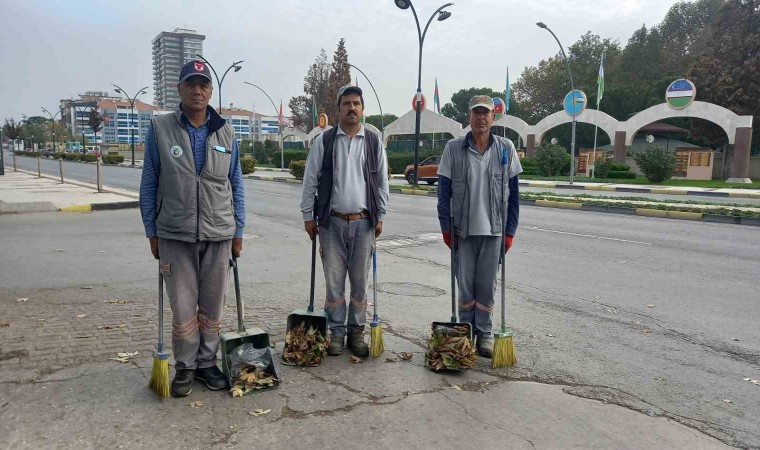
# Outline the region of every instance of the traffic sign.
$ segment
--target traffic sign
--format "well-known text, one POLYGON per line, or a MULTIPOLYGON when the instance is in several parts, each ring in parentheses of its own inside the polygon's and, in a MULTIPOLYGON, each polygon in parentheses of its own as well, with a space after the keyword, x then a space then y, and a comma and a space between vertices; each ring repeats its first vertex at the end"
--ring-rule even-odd
MULTIPOLYGON (((421 101, 421 110, 424 110, 426 107, 426 99, 424 95, 420 93, 421 101)), ((417 111, 417 95, 416 93, 413 97, 412 102, 412 109, 416 111, 417 111)))
POLYGON ((570 91, 565 97, 563 102, 564 110, 568 115, 572 116, 576 116, 580 114, 585 110, 587 103, 587 99, 586 94, 582 91, 577 89, 574 91, 570 91))

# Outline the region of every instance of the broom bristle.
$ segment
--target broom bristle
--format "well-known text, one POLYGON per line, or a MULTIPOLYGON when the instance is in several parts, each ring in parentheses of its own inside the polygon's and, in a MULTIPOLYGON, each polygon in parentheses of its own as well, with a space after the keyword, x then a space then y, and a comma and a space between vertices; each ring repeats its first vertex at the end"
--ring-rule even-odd
POLYGON ((376 357, 380 356, 384 351, 384 344, 382 328, 379 324, 371 326, 371 356, 376 357))
POLYGON ((516 363, 516 354, 514 344, 513 336, 496 336, 494 342, 494 351, 492 361, 492 368, 513 367, 516 363))
POLYGON ((154 360, 151 377, 149 383, 149 387, 154 390, 159 397, 169 398, 170 394, 169 367, 169 363, 168 358, 163 358, 156 356, 154 360))

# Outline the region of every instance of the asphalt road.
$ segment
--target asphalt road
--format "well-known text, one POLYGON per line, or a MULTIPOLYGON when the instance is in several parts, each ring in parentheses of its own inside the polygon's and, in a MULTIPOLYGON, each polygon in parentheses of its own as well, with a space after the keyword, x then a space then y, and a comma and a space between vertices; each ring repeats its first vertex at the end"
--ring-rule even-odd
MULTIPOLYGON (((563 195, 575 195, 579 194, 595 196, 622 197, 643 197, 661 200, 687 201, 695 201, 726 204, 730 203, 760 206, 760 199, 726 198, 714 197, 654 194, 643 194, 620 192, 592 191, 581 190, 521 187, 521 192, 550 192, 563 195)), ((140 181, 141 169, 135 169, 127 167, 102 166, 103 185, 120 188, 138 190, 140 181)), ((96 182, 96 170, 94 164, 86 164, 75 162, 64 162, 64 177, 94 183, 96 182)), ((41 165, 42 172, 50 175, 59 176, 59 162, 42 158, 41 165)), ((17 157, 17 167, 37 172, 37 159, 26 157, 17 157)), ((393 179, 390 184, 408 188, 409 184, 405 181, 393 179)), ((6 170, 12 166, 12 155, 6 152, 6 170)), ((272 175, 271 173, 260 171, 257 175, 272 175)))
MULTIPOLYGON (((686 423, 737 447, 760 447, 760 387, 742 379, 760 379, 760 303, 760 232, 752 227, 530 207, 522 207, 519 232, 507 261, 508 324, 514 329, 518 360, 517 368, 500 372, 516 379, 567 384, 570 392, 686 423)), ((154 295, 155 269, 136 209, 110 212, 0 216, 0 263, 0 297, 24 296, 31 289, 56 289, 80 285, 107 284, 115 298, 154 295)), ((450 313, 449 252, 439 239, 434 198, 392 195, 379 255, 378 307, 391 333, 422 344, 432 320, 448 320, 450 313)), ((250 308, 290 309, 304 305, 308 298, 310 248, 299 213, 300 185, 246 180, 248 223, 241 266, 244 299, 250 308)), ((108 168, 112 172, 137 179, 138 169, 108 168)), ((323 301, 324 287, 318 262, 317 305, 323 301)))

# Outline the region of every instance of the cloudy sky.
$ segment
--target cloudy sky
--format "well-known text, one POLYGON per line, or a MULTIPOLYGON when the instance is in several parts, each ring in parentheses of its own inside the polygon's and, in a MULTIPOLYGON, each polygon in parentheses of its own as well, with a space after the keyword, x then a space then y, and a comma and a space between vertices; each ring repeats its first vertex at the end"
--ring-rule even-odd
MULTIPOLYGON (((0 60, 3 64, 0 86, 0 118, 39 114, 40 108, 57 109, 58 101, 88 90, 110 90, 113 82, 131 92, 150 84, 147 102, 152 100, 151 41, 159 32, 185 26, 206 35, 203 54, 220 71, 236 60, 245 60, 242 71, 229 74, 223 85, 223 102, 269 114, 272 106, 260 92, 242 83, 248 81, 263 87, 278 102, 302 94, 304 74, 323 47, 331 61, 338 40, 345 37, 350 61, 369 75, 379 94, 385 112, 400 115, 409 110, 417 81, 417 33, 411 10, 399 10, 392 0, 227 0, 215 1, 143 0, 108 2, 77 0, 0 0, 0 60)), ((517 79, 522 69, 556 53, 558 48, 551 35, 534 24, 541 20, 552 28, 566 47, 589 30, 603 37, 618 38, 624 45, 634 29, 659 23, 674 0, 535 0, 530 2, 511 0, 455 0, 448 21, 431 23, 424 45, 422 78, 423 92, 432 104, 434 80, 437 76, 442 102, 449 101, 452 93, 462 88, 486 86, 503 90, 507 65, 512 82, 517 79)), ((422 24, 444 0, 413 0, 422 24)), ((379 113, 375 98, 365 94, 368 115, 379 113)), ((359 86, 368 86, 360 77, 359 86)))

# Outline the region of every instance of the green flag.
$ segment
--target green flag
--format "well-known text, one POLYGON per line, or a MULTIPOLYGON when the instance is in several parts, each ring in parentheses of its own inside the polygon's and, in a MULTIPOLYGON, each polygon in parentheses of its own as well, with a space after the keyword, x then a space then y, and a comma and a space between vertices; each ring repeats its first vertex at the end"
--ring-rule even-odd
POLYGON ((602 53, 598 77, 598 83, 597 81, 598 86, 597 99, 597 109, 599 109, 599 105, 603 96, 604 88, 604 70, 603 66, 604 62, 604 53, 602 53))
POLYGON ((312 114, 312 119, 313 121, 312 128, 316 127, 318 120, 317 106, 314 98, 313 97, 312 114))

